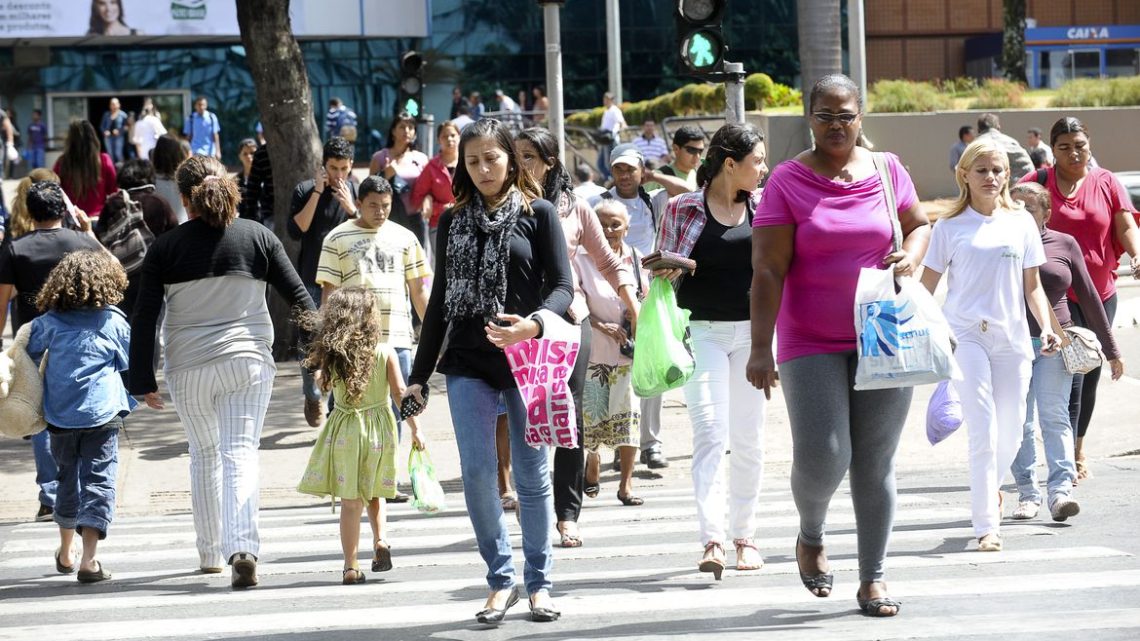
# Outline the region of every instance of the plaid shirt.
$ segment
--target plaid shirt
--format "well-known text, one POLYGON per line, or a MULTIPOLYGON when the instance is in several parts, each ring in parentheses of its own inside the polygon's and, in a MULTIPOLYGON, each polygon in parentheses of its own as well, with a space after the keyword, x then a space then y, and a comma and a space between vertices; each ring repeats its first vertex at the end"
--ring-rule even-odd
MULTIPOLYGON (((688 257, 701 234, 706 223, 705 206, 705 190, 700 190, 683 194, 670 199, 661 218, 657 250, 672 252, 688 257)), ((760 190, 755 190, 750 194, 745 208, 749 215, 749 225, 760 196, 760 190)))

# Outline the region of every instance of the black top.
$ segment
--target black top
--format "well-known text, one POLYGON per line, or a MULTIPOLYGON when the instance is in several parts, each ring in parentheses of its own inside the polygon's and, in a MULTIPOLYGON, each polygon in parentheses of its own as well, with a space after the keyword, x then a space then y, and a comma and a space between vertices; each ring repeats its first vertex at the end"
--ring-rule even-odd
POLYGON ((683 279, 677 294, 679 307, 691 310, 691 320, 718 321, 744 321, 750 319, 749 297, 753 272, 751 261, 751 228, 746 217, 745 221, 734 227, 728 227, 718 222, 710 213, 706 201, 705 208, 705 225, 689 256, 697 262, 697 269, 683 279))
MULTIPOLYGON (((316 284, 315 278, 324 239, 331 230, 349 218, 349 212, 345 211, 334 197, 332 191, 327 185, 319 196, 313 219, 308 229, 303 233, 293 218, 304 208, 314 188, 314 180, 307 180, 297 185, 294 191, 287 226, 288 237, 302 242, 298 258, 297 269, 303 284, 316 284)), ((350 180, 349 186, 353 200, 357 197, 356 184, 350 180)))
MULTIPOLYGON (((421 330, 420 341, 409 383, 425 385, 435 367, 446 333, 447 347, 437 367, 441 373, 477 378, 500 390, 516 388, 504 352, 487 341, 484 318, 455 319, 449 326, 444 319, 444 302, 447 284, 447 250, 451 224, 455 216, 465 213, 452 208, 444 212, 439 220, 434 283, 421 330)), ((505 312, 525 316, 543 308, 564 317, 573 298, 573 288, 567 246, 555 206, 544 200, 537 200, 532 203, 534 215, 522 214, 515 225, 510 241, 505 312)))
POLYGON ((244 218, 265 224, 266 220, 272 218, 274 211, 274 198, 272 176, 272 170, 266 145, 261 145, 254 153, 248 178, 239 173, 238 180, 241 191, 242 199, 239 208, 239 215, 244 218))
POLYGON ((50 272, 69 252, 80 250, 102 250, 100 243, 88 234, 61 228, 34 230, 0 247, 0 283, 13 285, 18 293, 12 322, 14 334, 24 324, 41 315, 36 308, 35 300, 50 272))
POLYGON ((225 228, 214 228, 196 217, 158 237, 148 251, 142 267, 140 290, 132 321, 131 362, 142 362, 149 366, 131 368, 131 393, 140 394, 157 389, 153 368, 149 364, 153 361, 155 333, 159 313, 164 301, 165 286, 213 277, 237 275, 250 277, 268 282, 293 308, 316 309, 315 305, 290 262, 282 244, 269 230, 257 223, 238 218, 225 228))

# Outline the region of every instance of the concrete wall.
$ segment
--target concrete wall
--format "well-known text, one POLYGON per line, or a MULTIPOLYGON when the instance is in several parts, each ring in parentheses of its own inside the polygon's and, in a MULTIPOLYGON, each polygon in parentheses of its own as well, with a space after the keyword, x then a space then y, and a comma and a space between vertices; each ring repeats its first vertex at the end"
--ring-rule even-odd
MULTIPOLYGON (((984 111, 956 111, 922 114, 868 114, 864 119, 864 131, 877 150, 893 152, 899 156, 907 167, 922 199, 926 200, 957 195, 957 188, 949 168, 949 149, 956 141, 958 127, 965 125, 976 126, 977 117, 984 111)), ((1101 166, 1114 171, 1140 170, 1140 107, 1122 108, 1084 108, 998 111, 1004 132, 1022 142, 1029 127, 1041 127, 1047 140, 1052 123, 1064 116, 1074 116, 1082 120, 1090 129, 1092 152, 1101 166)), ((770 116, 759 113, 749 115, 749 122, 762 128, 767 134, 770 167, 794 156, 807 147, 806 122, 801 116, 770 116)))

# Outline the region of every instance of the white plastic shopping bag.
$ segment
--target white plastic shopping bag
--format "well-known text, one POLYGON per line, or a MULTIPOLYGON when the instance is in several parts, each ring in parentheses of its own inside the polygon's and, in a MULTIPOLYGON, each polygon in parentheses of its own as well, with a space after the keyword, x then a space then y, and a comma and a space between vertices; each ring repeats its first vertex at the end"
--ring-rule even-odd
POLYGON ((952 333, 936 301, 919 282, 909 277, 896 277, 891 269, 884 270, 864 268, 860 271, 854 307, 855 325, 859 358, 855 380, 855 390, 863 390, 905 387, 961 378, 952 350, 952 333))

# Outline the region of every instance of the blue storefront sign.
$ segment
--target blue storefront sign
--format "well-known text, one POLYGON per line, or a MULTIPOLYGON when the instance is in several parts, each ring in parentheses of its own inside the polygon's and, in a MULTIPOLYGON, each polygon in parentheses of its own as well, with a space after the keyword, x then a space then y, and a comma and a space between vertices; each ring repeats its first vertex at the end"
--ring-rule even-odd
POLYGON ((1027 53, 1029 58, 1028 74, 1030 87, 1056 87, 1068 80, 1079 78, 1098 78, 1140 75, 1140 25, 1075 25, 1071 26, 1028 28, 1025 35, 1027 53))

